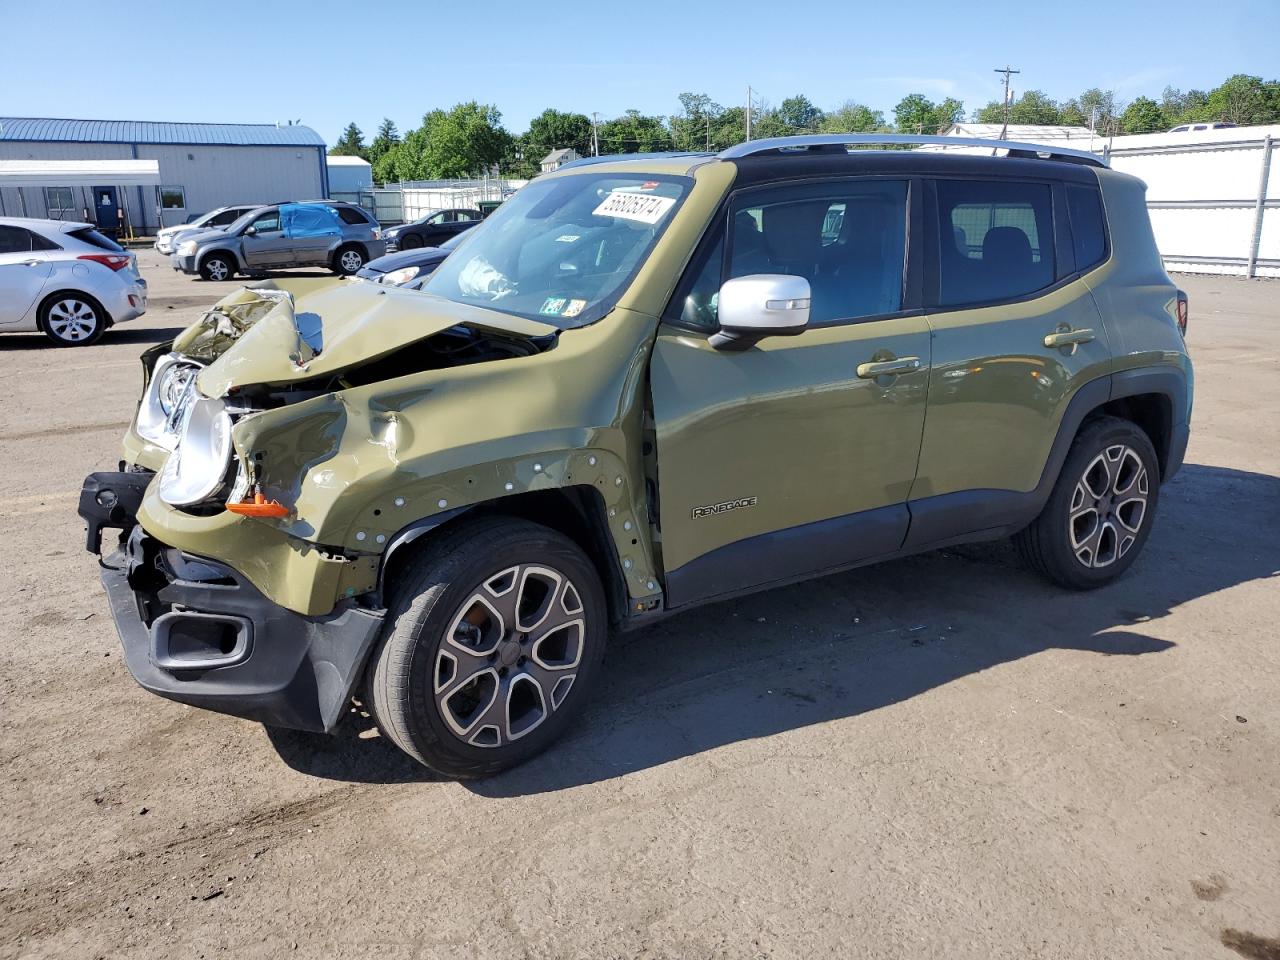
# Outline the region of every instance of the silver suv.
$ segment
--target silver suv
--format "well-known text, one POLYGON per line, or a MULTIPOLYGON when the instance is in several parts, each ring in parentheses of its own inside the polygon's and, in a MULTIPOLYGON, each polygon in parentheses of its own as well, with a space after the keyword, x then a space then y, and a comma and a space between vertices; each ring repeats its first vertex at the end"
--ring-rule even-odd
POLYGON ((199 233, 180 242, 171 256, 173 269, 215 281, 230 280, 237 272, 254 275, 278 269, 324 265, 340 275, 355 275, 369 260, 384 256, 385 243, 379 223, 359 206, 335 201, 272 204, 255 208, 224 229, 199 233))

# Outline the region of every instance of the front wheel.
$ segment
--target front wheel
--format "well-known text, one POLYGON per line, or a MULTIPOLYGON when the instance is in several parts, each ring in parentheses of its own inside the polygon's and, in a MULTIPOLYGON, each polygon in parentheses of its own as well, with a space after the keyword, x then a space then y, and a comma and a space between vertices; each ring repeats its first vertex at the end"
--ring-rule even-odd
POLYGON ((600 667, 607 634, 606 607, 600 580, 584 552, 565 536, 523 520, 492 518, 459 527, 422 552, 396 579, 384 634, 368 668, 366 690, 369 707, 383 734, 412 757, 441 774, 462 779, 490 775, 530 759, 559 737, 586 699, 600 667))
POLYGON ((1160 474, 1156 453, 1146 433, 1130 421, 1112 417, 1101 417, 1086 424, 1074 442, 1047 503, 1035 521, 1015 538, 1027 563, 1050 579, 1072 589, 1091 589, 1114 581, 1131 566, 1144 546, 1153 524, 1159 494, 1160 474))
POLYGON ((215 253, 205 258, 200 264, 199 271, 201 277, 207 281, 222 282, 233 278, 236 271, 235 264, 225 255, 215 253))
POLYGON ((404 250, 418 249, 424 247, 424 242, 421 237, 415 234, 407 234, 401 240, 399 246, 404 250))

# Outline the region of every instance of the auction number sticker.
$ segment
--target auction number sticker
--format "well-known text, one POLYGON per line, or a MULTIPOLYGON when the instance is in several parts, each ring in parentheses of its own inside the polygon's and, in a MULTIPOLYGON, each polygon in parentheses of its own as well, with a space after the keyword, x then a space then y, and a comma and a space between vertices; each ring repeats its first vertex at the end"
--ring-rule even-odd
POLYGON ((662 220, 675 204, 675 198, 621 191, 612 191, 592 213, 597 216, 604 216, 630 220, 652 225, 662 220))

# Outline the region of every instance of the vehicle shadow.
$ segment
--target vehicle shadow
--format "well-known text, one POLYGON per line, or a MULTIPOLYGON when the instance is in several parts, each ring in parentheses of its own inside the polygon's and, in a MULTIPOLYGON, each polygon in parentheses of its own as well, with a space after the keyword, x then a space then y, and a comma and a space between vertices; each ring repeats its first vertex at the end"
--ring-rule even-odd
MULTIPOLYGON (((1251 580, 1280 576, 1280 477, 1199 465, 1188 465, 1162 492, 1158 522, 1144 555, 1120 582, 1089 594, 1063 591, 1024 569, 1009 543, 977 545, 896 561, 689 612, 615 641, 608 654, 600 688, 567 737, 531 763, 489 779, 464 784, 477 795, 494 798, 548 792, 615 778, 732 743, 865 714, 981 671, 1055 648, 1085 651, 1104 656, 1139 656, 1168 650, 1173 644, 1150 635, 1144 627, 1184 603, 1251 580)), ((436 778, 371 732, 372 722, 356 713, 328 739, 274 730, 268 735, 288 765, 315 776, 361 782, 429 781, 436 778)))
POLYGON ((186 326, 146 327, 115 327, 107 331, 99 341, 86 347, 61 347, 49 340, 42 332, 28 332, 0 335, 0 353, 4 352, 69 350, 83 351, 75 355, 82 356, 91 354, 97 349, 118 344, 150 344, 174 339, 186 326))

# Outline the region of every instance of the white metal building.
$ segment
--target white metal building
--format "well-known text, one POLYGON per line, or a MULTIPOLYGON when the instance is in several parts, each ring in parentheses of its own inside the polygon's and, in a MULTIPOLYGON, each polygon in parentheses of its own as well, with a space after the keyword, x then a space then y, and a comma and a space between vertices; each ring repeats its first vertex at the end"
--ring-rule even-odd
POLYGON ((150 232, 158 226, 184 222, 189 216, 228 204, 327 198, 328 175, 325 141, 309 127, 297 125, 174 123, 0 117, 0 161, 156 160, 161 182, 158 188, 107 183, 76 187, 51 182, 40 186, 0 187, 0 215, 84 219, 113 226, 118 211, 126 210, 134 233, 150 232), (105 197, 114 205, 108 211, 101 202, 105 197))
POLYGON ((329 155, 327 160, 330 196, 338 199, 339 194, 355 193, 371 190, 373 185, 372 168, 369 162, 358 156, 337 156, 329 155))

